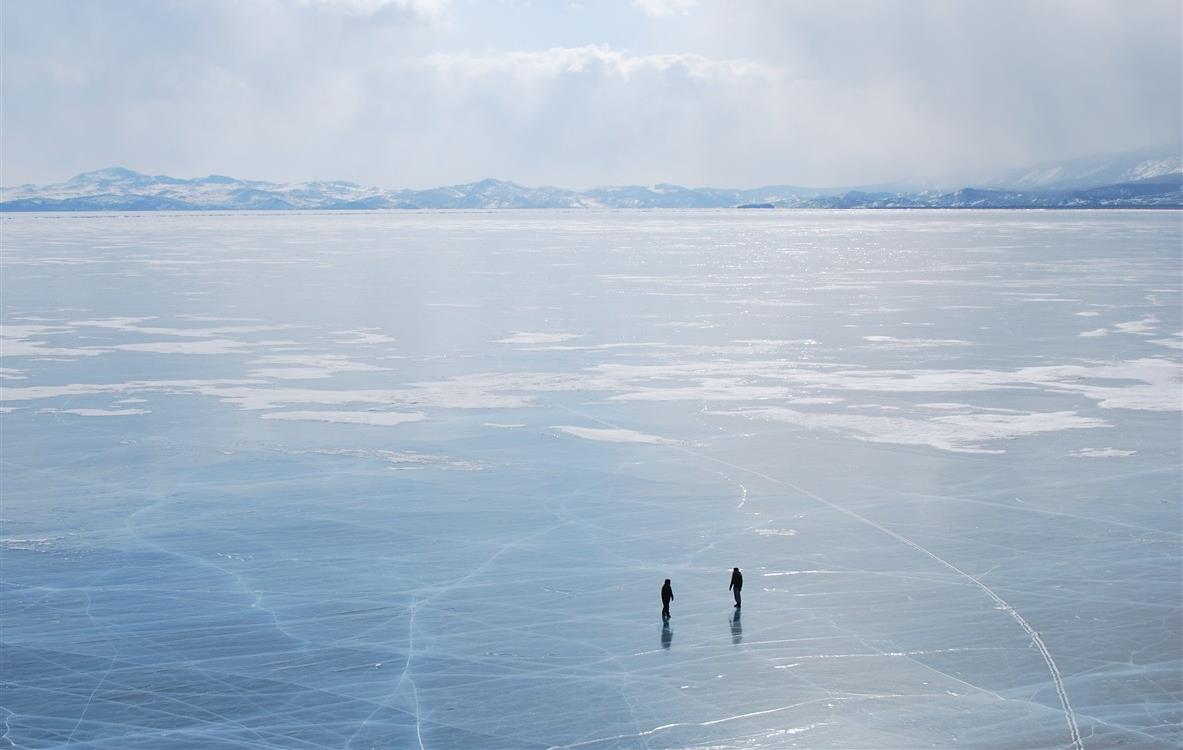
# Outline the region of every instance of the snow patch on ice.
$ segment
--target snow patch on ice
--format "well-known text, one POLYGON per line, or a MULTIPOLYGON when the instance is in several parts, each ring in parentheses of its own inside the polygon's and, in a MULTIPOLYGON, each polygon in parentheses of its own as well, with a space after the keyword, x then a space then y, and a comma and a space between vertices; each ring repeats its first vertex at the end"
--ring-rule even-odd
POLYGON ((292 329, 291 325, 239 325, 204 328, 182 328, 162 326, 143 326, 139 324, 156 319, 151 317, 118 317, 114 318, 69 321, 71 327, 90 327, 120 331, 145 335, 160 335, 195 338, 214 338, 222 336, 292 329))
POLYGON ((969 346, 971 342, 958 339, 937 339, 899 338, 882 335, 870 335, 862 337, 867 341, 879 345, 885 348, 912 349, 946 346, 969 346))
POLYGON ((377 329, 368 328, 366 329, 337 331, 333 332, 334 335, 345 336, 348 338, 337 339, 336 343, 347 345, 368 345, 384 343, 395 343, 397 340, 384 334, 375 332, 377 329))
POLYGON ((429 467, 467 471, 479 471, 484 468, 481 464, 448 456, 426 454, 408 451, 375 450, 338 448, 334 449, 292 450, 282 449, 286 454, 344 456, 356 458, 379 460, 389 464, 388 468, 397 470, 425 468, 429 467))
POLYGON ((1162 346, 1183 351, 1183 332, 1176 332, 1172 338, 1153 339, 1149 342, 1162 346))
POLYGON ((240 353, 247 344, 237 341, 225 339, 211 339, 209 340, 170 342, 172 341, 123 344, 116 345, 112 348, 123 351, 168 354, 184 354, 207 355, 232 354, 240 353))
POLYGON ((290 421, 316 421, 349 424, 356 424, 376 426, 393 426, 405 423, 419 421, 427 418, 421 413, 415 413, 368 411, 289 411, 285 412, 275 412, 264 414, 262 419, 290 421))
POLYGON ((1159 323, 1158 317, 1153 315, 1147 315, 1140 320, 1114 324, 1114 328, 1119 332, 1141 335, 1148 335, 1154 331, 1157 323, 1159 323))
POLYGON ((7 325, 0 325, 0 354, 7 358, 16 357, 55 357, 94 356, 111 351, 103 347, 70 347, 54 346, 43 340, 44 337, 74 332, 71 328, 46 325, 7 325))
POLYGON ((1134 450, 1127 450, 1108 447, 1104 448, 1085 448, 1072 451, 1071 455, 1075 457, 1095 458, 1127 457, 1138 453, 1134 450))
POLYGON ((323 354, 319 355, 307 354, 292 354, 290 355, 270 355, 254 360, 251 364, 268 365, 280 365, 276 367, 264 367, 250 370, 248 374, 252 377, 286 380, 324 379, 343 372, 381 371, 388 369, 354 361, 343 355, 323 354))
POLYGON ((573 339, 579 337, 579 334, 559 332, 525 332, 515 331, 512 335, 499 339, 493 341, 493 343, 514 344, 539 344, 556 343, 573 339))
POLYGON ((75 408, 71 409, 44 409, 41 413, 70 414, 85 417, 112 417, 140 415, 150 413, 149 410, 137 408, 118 409, 110 410, 106 409, 84 408, 75 408))
POLYGON ((552 428, 579 438, 595 441, 627 443, 670 445, 682 445, 682 442, 627 429, 588 428, 572 426, 553 426, 552 428))
POLYGON ((4 537, 0 539, 0 549, 44 552, 52 549, 55 545, 54 543, 61 537, 36 537, 30 538, 4 537))
POLYGON ((869 442, 908 445, 924 445, 941 450, 964 453, 1005 453, 1003 449, 985 448, 983 443, 1069 429, 1095 428, 1109 426, 1104 420, 1079 416, 1072 411, 1016 414, 978 413, 956 414, 925 419, 855 414, 827 414, 809 413, 778 407, 710 413, 783 422, 809 428, 829 429, 853 438, 869 442))

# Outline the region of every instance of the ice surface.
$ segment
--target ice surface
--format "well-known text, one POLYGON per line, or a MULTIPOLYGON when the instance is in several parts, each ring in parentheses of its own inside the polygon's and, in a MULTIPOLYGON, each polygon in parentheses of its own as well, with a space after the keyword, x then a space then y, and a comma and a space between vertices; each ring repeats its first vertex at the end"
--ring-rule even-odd
POLYGON ((1178 212, 539 212, 4 217, 0 391, 2 458, 0 747, 317 748, 1173 748, 1183 742, 1183 645, 1180 219, 1178 212), (727 586, 733 565, 745 570, 744 610, 733 610, 727 586), (663 627, 657 590, 668 576, 675 590, 671 621, 663 627))

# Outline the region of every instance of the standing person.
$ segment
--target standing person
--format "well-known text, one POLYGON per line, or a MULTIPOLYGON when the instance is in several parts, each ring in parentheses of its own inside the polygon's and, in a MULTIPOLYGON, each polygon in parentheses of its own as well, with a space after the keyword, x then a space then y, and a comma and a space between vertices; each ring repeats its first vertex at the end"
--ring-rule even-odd
POLYGON ((669 606, 674 597, 670 579, 665 579, 664 584, 661 590, 661 597, 663 606, 662 613, 663 620, 668 620, 670 616, 669 606))
POLYGON ((732 573, 729 588, 733 593, 735 602, 734 608, 741 608, 741 591, 743 584, 743 576, 738 567, 734 567, 732 573))

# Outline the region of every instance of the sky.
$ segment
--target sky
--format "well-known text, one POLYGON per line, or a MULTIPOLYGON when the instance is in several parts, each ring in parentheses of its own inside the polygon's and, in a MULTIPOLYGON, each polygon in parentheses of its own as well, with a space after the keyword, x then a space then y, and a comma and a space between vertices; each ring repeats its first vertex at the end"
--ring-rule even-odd
POLYGON ((0 184, 49 183, 110 165, 185 178, 213 174, 277 181, 342 179, 386 188, 421 188, 493 177, 527 184, 583 188, 599 185, 673 183, 694 186, 751 187, 763 185, 848 186, 903 180, 936 183, 972 179, 1002 168, 1180 142, 1183 125, 1183 4, 1175 0, 722 0, 66 0, 5 0, 0 7, 0 184))

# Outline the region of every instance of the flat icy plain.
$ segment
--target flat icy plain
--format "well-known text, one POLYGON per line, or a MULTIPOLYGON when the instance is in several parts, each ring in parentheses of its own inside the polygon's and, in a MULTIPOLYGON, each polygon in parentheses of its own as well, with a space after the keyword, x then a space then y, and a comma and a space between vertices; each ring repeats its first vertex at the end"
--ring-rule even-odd
POLYGON ((1179 212, 970 212, 500 211, 435 213, 18 215, 1 217, 2 258, 0 746, 106 748, 1175 748, 1183 741, 1183 607, 1180 398, 1183 223, 1179 212), (733 610, 727 586, 733 565, 746 574, 742 615, 733 610), (671 622, 663 628, 658 591, 665 577, 675 590, 671 622))

